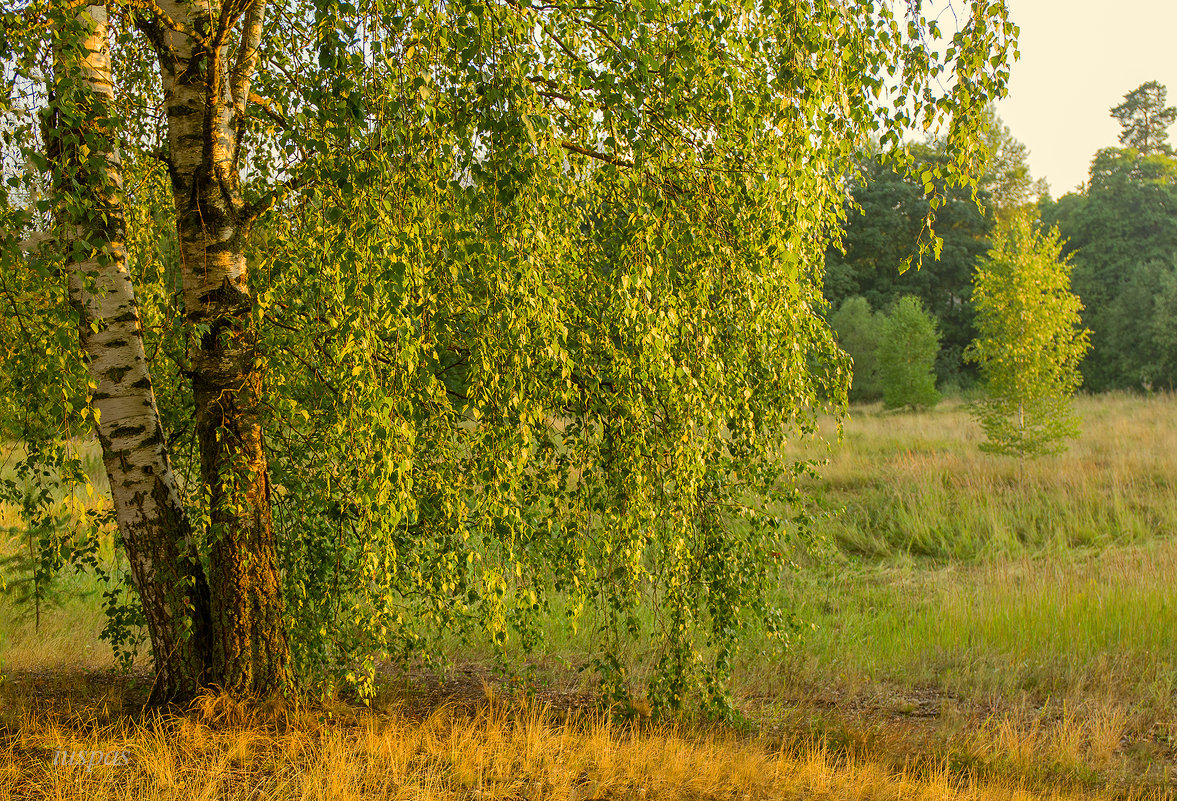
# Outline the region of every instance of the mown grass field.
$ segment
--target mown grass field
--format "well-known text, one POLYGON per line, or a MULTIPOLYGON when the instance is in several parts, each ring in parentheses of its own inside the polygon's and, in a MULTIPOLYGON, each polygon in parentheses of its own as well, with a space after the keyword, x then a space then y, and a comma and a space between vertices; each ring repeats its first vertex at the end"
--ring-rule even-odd
MULTIPOLYGON (((842 442, 810 455, 829 460, 809 489, 825 544, 803 555, 781 585, 781 597, 807 624, 789 652, 779 659, 748 658, 740 666, 734 688, 747 721, 735 728, 701 720, 619 722, 564 701, 577 682, 554 667, 540 678, 551 686, 530 699, 504 696, 475 654, 444 690, 390 684, 368 711, 330 700, 296 708, 247 709, 213 696, 179 717, 139 714, 142 687, 102 673, 111 666, 91 585, 80 579, 59 607, 43 612, 39 631, 26 613, 0 599, 0 704, 0 798, 385 798, 620 799, 1161 798, 1177 790, 1177 397, 1080 398, 1084 435, 1063 455, 1032 461, 985 455, 976 448, 982 436, 962 405, 950 402, 925 413, 892 413, 869 407, 853 409, 842 442), (51 765, 55 750, 126 750, 129 765, 88 770, 51 765)), ((559 645, 571 660, 581 644, 571 636, 559 645)))

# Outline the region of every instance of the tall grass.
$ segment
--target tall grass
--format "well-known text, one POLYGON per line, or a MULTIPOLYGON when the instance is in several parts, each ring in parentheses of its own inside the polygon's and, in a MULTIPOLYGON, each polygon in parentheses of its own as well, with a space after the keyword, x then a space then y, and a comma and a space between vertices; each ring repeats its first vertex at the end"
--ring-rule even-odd
POLYGON ((990 455, 977 449, 984 436, 964 405, 948 403, 933 411, 915 414, 886 413, 872 406, 853 409, 844 441, 833 446, 821 479, 809 487, 827 512, 818 528, 847 553, 876 558, 905 553, 956 561, 1017 555, 1029 551, 1103 547, 1119 543, 1138 543, 1177 533, 1177 398, 1162 394, 1148 397, 1116 395, 1079 399, 1078 408, 1083 420, 1081 437, 1064 454, 1032 460, 990 455))
POLYGON ((446 705, 421 715, 395 706, 381 713, 346 710, 337 716, 321 709, 245 709, 226 699, 210 695, 183 717, 133 719, 93 706, 64 715, 30 707, 0 724, 0 763, 0 797, 105 800, 156 799, 290 799, 454 801, 472 799, 567 801, 638 799, 656 801, 719 799, 824 799, 982 801, 1112 797, 1104 794, 1056 791, 1045 794, 1030 793, 1016 781, 971 779, 943 767, 892 769, 870 760, 839 755, 815 743, 782 747, 762 738, 743 738, 725 730, 625 725, 598 716, 560 717, 538 707, 487 702, 471 710, 446 705), (61 750, 127 753, 126 765, 92 768, 53 766, 53 755, 61 750))
POLYGON ((928 570, 898 564, 842 571, 840 575, 801 574, 785 591, 785 601, 814 626, 789 659, 809 662, 811 675, 837 674, 916 687, 934 687, 951 695, 983 699, 996 695, 1070 699, 1139 707, 1158 719, 1177 721, 1177 600, 1172 577, 1177 574, 1177 541, 1122 548, 1066 559, 1038 556, 966 567, 951 566, 928 570))

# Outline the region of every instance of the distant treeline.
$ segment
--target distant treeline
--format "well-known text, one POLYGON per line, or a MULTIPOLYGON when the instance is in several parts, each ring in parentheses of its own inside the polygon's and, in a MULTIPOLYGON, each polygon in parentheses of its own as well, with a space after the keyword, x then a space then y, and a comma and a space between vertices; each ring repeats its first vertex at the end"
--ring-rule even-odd
MULTIPOLYGON (((976 367, 962 358, 976 335, 972 285, 976 263, 988 252, 997 219, 1018 208, 1036 207, 1044 227, 1057 227, 1065 242, 1064 253, 1073 262, 1072 285, 1084 303, 1083 324, 1092 331, 1092 348, 1081 366, 1086 391, 1171 389, 1177 382, 1177 157, 1167 142, 1167 129, 1177 117, 1177 110, 1165 105, 1165 87, 1152 81, 1131 92, 1112 112, 1122 123, 1121 147, 1108 147, 1094 155, 1087 184, 1055 201, 1042 183, 1031 180, 1024 147, 994 115, 990 127, 990 162, 978 185, 979 209, 967 190, 939 187, 948 199, 936 214, 935 232, 944 242, 939 258, 926 254, 919 269, 900 270, 920 233, 930 203, 923 184, 890 168, 872 153, 862 154, 857 175, 850 181, 842 247, 827 254, 825 290, 835 330, 840 318, 862 320, 864 311, 888 315, 902 296, 917 296, 935 320, 941 347, 933 368, 940 387, 947 391, 968 389, 978 381, 976 367)), ((869 330, 857 325, 842 344, 863 367, 873 363, 869 330)), ((873 400, 882 396, 879 382, 856 375, 852 400, 873 400)), ((947 158, 940 143, 913 146, 914 158, 930 165, 947 158)))

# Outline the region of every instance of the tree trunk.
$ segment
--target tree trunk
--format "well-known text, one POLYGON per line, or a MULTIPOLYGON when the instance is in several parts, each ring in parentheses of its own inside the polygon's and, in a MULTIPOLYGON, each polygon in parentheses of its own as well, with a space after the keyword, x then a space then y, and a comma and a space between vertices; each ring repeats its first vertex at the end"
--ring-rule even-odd
POLYGON ((188 34, 158 24, 150 31, 159 57, 168 123, 167 139, 180 249, 185 314, 199 337, 189 354, 203 480, 210 502, 209 560, 212 630, 207 679, 232 693, 258 695, 285 692, 291 684, 289 649, 271 517, 270 491, 261 415, 262 365, 252 321, 254 302, 248 285, 246 255, 248 224, 237 165, 237 154, 244 125, 244 108, 262 23, 263 0, 237 6, 244 18, 232 70, 227 63, 227 29, 235 23, 222 13, 215 21, 207 0, 163 1, 159 7, 188 34))
POLYGON ((147 622, 157 673, 152 695, 155 702, 193 696, 203 681, 210 623, 207 583, 191 538, 191 531, 168 454, 143 345, 138 309, 126 258, 120 160, 109 114, 113 101, 105 6, 89 4, 76 19, 68 17, 61 27, 78 36, 63 35, 55 52, 56 77, 45 135, 56 197, 59 240, 66 251, 71 299, 80 313, 80 339, 94 387, 91 398, 118 525, 147 622), (78 196, 71 182, 94 190, 90 196, 78 196))

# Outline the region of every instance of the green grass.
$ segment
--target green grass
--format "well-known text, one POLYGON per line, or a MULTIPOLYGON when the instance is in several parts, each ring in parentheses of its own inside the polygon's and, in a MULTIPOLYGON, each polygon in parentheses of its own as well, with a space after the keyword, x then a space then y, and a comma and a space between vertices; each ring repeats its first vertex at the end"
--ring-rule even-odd
POLYGON ((888 414, 874 408, 853 409, 843 442, 831 446, 823 476, 809 488, 823 510, 843 509, 818 521, 829 549, 799 557, 800 568, 782 583, 781 600, 811 626, 779 664, 745 663, 740 680, 749 697, 787 698, 792 706, 774 710, 782 722, 872 751, 955 760, 975 771, 1108 786, 1165 785, 1177 762, 1177 496, 1177 397, 1082 398, 1083 435, 1065 454, 1027 462, 980 453, 981 432, 957 403, 919 414, 888 414))
POLYGON ((1110 702, 1137 705, 1158 717, 1172 717, 1177 709, 1177 599, 1172 578, 1177 570, 1177 543, 1157 543, 1065 558, 1038 556, 970 567, 952 566, 933 568, 896 564, 852 567, 839 571, 802 573, 785 591, 785 601, 815 626, 789 659, 806 665, 812 677, 835 674, 859 681, 891 682, 914 687, 936 687, 955 696, 983 699, 996 694, 1028 694, 1037 698, 1103 699, 1110 702))
POLYGON ((1081 437, 1064 454, 1027 461, 981 453, 982 432, 960 403, 945 403, 933 411, 915 414, 886 413, 874 406, 853 409, 843 442, 832 447, 821 480, 808 488, 826 510, 838 514, 825 517, 819 530, 848 554, 877 558, 906 554, 958 561, 1014 556, 1029 552, 1108 547, 1116 544, 1145 542, 1177 533, 1177 399, 1169 395, 1143 397, 1115 395, 1080 399, 1078 406, 1084 422, 1081 437))
MULTIPOLYGON (((93 574, 65 569, 54 578, 38 608, 33 602, 18 602, 19 596, 29 594, 29 574, 0 575, 0 670, 41 670, 53 667, 67 667, 73 669, 104 669, 114 665, 110 646, 98 637, 103 627, 101 585, 93 574)), ((78 444, 83 464, 94 487, 94 496, 89 496, 80 488, 71 501, 86 506, 102 505, 109 492, 97 442, 78 444)), ((0 558, 29 552, 27 534, 18 509, 0 502, 0 558)), ((11 444, 0 446, 0 480, 19 480, 14 466, 25 455, 21 447, 11 444)), ((103 564, 110 566, 117 560, 111 539, 106 537, 98 555, 103 564)), ((62 513, 67 526, 72 514, 63 506, 62 513)))
POLYGON ((61 603, 47 603, 42 606, 39 625, 34 611, 29 604, 17 604, 9 597, 0 596, 0 670, 40 670, 56 667, 67 667, 71 669, 104 669, 113 666, 114 661, 109 645, 100 639, 103 622, 100 596, 94 582, 86 577, 65 579, 60 589, 61 603))

